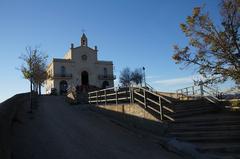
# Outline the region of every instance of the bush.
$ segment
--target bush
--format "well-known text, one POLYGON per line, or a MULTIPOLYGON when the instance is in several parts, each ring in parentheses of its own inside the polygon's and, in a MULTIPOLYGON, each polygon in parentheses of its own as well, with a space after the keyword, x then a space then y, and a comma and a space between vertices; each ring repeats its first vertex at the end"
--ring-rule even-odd
POLYGON ((240 100, 233 100, 235 101, 231 101, 231 106, 234 107, 240 107, 240 100))

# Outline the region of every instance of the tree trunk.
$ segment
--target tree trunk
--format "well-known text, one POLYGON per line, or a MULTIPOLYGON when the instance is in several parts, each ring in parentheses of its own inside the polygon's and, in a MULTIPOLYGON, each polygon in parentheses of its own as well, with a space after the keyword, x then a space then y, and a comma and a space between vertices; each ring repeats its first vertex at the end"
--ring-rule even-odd
POLYGON ((34 92, 38 94, 38 86, 35 82, 34 85, 34 92))
POLYGON ((31 78, 30 80, 30 93, 32 93, 33 88, 33 84, 31 78))
POLYGON ((32 96, 33 84, 32 79, 30 79, 30 113, 32 113, 32 96))
POLYGON ((39 90, 38 91, 39 95, 41 95, 41 84, 38 84, 39 89, 38 87, 39 90))

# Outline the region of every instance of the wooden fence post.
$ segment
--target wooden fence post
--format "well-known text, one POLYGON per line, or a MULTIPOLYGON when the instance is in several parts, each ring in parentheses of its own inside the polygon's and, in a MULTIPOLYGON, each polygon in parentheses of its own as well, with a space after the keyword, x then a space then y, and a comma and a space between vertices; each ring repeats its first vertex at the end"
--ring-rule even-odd
POLYGON ((181 89, 181 98, 182 100, 184 95, 183 94, 183 89, 181 89))
POLYGON ((105 106, 107 103, 107 99, 106 94, 106 90, 104 90, 105 100, 105 106))
POLYGON ((98 92, 96 92, 96 103, 98 106, 98 92))
POLYGON ((131 91, 132 95, 132 103, 134 103, 134 91, 133 86, 131 91))
POLYGON ((163 112, 161 100, 161 97, 159 95, 159 105, 160 111, 159 109, 160 113, 160 119, 162 122, 163 118, 163 112))
POLYGON ((132 99, 131 86, 129 88, 129 97, 130 103, 132 103, 132 99))
POLYGON ((146 97, 146 93, 145 89, 143 89, 144 99, 144 104, 145 108, 147 108, 146 97))
POLYGON ((116 106, 118 103, 118 90, 116 90, 116 106))
POLYGON ((89 92, 88 97, 88 103, 91 104, 91 97, 90 99, 91 95, 89 92))

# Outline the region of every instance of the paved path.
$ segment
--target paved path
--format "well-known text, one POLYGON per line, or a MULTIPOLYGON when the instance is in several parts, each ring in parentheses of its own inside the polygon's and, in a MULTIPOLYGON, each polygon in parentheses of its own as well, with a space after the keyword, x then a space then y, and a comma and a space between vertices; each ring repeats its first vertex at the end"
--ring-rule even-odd
POLYGON ((64 101, 61 97, 47 96, 42 96, 40 99, 40 103, 38 108, 33 115, 29 114, 25 115, 27 117, 22 124, 15 124, 13 135, 13 159, 93 159, 156 159, 178 159, 179 157, 172 153, 166 151, 159 145, 145 138, 138 136, 132 132, 117 125, 112 122, 106 117, 93 111, 91 111, 87 105, 71 106, 64 102, 64 101))

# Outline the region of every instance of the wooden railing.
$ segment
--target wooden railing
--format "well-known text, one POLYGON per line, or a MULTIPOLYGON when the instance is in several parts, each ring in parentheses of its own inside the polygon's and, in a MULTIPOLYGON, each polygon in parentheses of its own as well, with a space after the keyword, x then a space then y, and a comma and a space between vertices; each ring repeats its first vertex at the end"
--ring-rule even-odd
POLYGON ((170 107, 173 107, 172 102, 164 97, 151 91, 141 87, 137 87, 139 88, 133 88, 133 98, 134 102, 136 102, 142 105, 147 109, 147 108, 158 114, 159 114, 160 120, 164 120, 166 119, 171 121, 175 121, 174 120, 169 114, 174 113, 174 110, 170 107))
POLYGON ((191 97, 197 96, 201 94, 203 94, 203 91, 202 93, 199 86, 189 86, 191 87, 187 87, 180 89, 176 90, 177 96, 180 100, 181 99, 187 98, 187 99, 191 97))
POLYGON ((109 88, 91 92, 87 93, 89 94, 89 103, 92 104, 106 104, 104 105, 111 104, 132 103, 136 103, 144 107, 144 108, 149 110, 158 116, 158 117, 161 121, 166 120, 174 121, 170 114, 175 112, 171 109, 172 105, 172 102, 164 97, 151 91, 141 87, 126 87, 122 88, 112 87, 114 88, 109 88))
POLYGON ((205 98, 211 102, 215 103, 220 101, 219 100, 218 97, 220 93, 215 89, 205 85, 200 85, 196 86, 193 86, 187 87, 180 89, 176 90, 177 96, 181 101, 181 99, 198 98, 202 97, 205 98))
POLYGON ((113 88, 109 88, 95 91, 91 92, 88 93, 89 97, 89 103, 92 104, 92 103, 99 104, 110 104, 114 103, 116 104, 126 102, 124 103, 132 102, 131 97, 130 87, 123 88, 111 87, 113 88))

